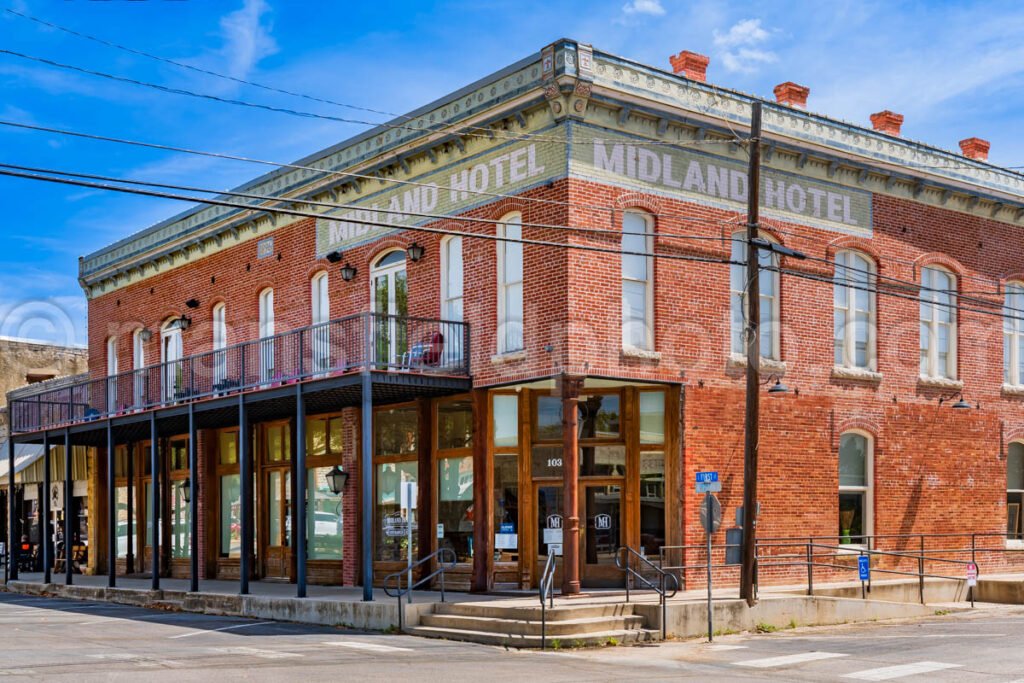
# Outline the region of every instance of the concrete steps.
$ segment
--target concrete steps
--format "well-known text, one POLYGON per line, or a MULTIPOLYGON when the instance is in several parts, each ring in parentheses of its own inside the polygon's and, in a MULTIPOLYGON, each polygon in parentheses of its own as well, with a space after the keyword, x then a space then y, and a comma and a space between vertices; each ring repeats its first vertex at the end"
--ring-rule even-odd
MULTIPOLYGON (((419 625, 407 628, 406 632, 412 635, 518 648, 540 648, 542 643, 542 613, 540 607, 498 606, 481 603, 436 603, 432 613, 421 614, 419 625)), ((634 613, 632 604, 610 604, 573 607, 569 606, 557 606, 546 611, 547 646, 553 648, 603 646, 647 642, 660 637, 660 632, 645 629, 645 618, 634 613)))

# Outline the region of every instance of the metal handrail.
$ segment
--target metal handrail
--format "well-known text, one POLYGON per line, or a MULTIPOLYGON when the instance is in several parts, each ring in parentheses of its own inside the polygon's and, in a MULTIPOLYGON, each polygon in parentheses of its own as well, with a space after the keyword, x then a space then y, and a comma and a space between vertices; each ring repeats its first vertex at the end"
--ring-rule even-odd
POLYGON ((440 576, 440 584, 441 602, 445 602, 445 589, 444 578, 445 572, 455 567, 457 563, 457 557, 453 549, 447 547, 443 547, 438 549, 402 570, 386 576, 383 583, 383 590, 387 596, 397 598, 399 631, 404 630, 404 609, 402 603, 402 597, 408 595, 408 603, 412 603, 412 591, 430 581, 436 576, 440 576), (438 559, 438 568, 402 589, 402 576, 411 576, 412 571, 436 558, 438 559), (395 592, 393 593, 389 583, 392 579, 396 579, 395 592), (450 556, 451 560, 444 558, 445 554, 450 556))
POLYGON ((546 649, 546 614, 547 602, 550 601, 550 607, 553 608, 553 594, 554 574, 556 566, 555 561, 555 549, 552 544, 548 544, 548 553, 545 565, 539 581, 539 599, 541 607, 542 625, 542 650, 546 649))
POLYGON ((645 556, 629 546, 622 546, 615 553, 615 564, 618 569, 626 572, 626 602, 630 602, 630 579, 638 580, 648 588, 655 591, 659 595, 661 610, 661 623, 662 639, 666 639, 667 627, 667 599, 675 596, 679 589, 679 581, 676 575, 666 571, 653 563, 645 556), (635 559, 658 575, 658 584, 652 582, 632 567, 631 559, 635 559), (670 578, 672 583, 671 594, 669 594, 667 584, 670 578), (623 556, 625 550, 625 566, 620 561, 623 556))

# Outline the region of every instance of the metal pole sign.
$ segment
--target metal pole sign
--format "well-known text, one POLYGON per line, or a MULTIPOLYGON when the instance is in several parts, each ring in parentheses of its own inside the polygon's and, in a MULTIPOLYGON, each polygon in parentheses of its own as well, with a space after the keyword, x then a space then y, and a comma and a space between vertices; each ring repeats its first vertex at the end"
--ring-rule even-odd
MULTIPOLYGON (((704 495, 704 500, 700 510, 700 520, 706 534, 707 607, 708 637, 709 642, 713 642, 713 624, 712 591, 713 586, 712 573, 712 534, 720 529, 722 518, 721 506, 716 496, 715 498, 708 489, 704 495)), ((708 474, 714 474, 717 480, 717 473, 704 473, 708 474)), ((719 483, 715 481, 709 483, 719 483)))
POLYGON ((971 562, 967 564, 966 573, 967 585, 969 589, 969 596, 972 608, 974 607, 974 590, 977 585, 978 571, 977 563, 971 562))
POLYGON ((707 493, 709 492, 716 493, 721 491, 721 484, 718 478, 718 471, 711 472, 697 472, 695 476, 695 489, 697 493, 707 493))
POLYGON ((866 593, 865 582, 870 581, 870 558, 863 554, 858 557, 858 566, 859 578, 862 584, 862 599, 866 599, 866 593))

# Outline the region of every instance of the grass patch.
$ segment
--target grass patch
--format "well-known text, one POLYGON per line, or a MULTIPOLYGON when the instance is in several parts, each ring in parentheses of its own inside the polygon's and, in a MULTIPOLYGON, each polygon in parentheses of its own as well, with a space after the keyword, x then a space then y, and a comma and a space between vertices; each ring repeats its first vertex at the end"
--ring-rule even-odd
POLYGON ((608 646, 613 647, 618 646, 619 642, 617 639, 613 637, 609 637, 606 642, 607 647, 608 646))
POLYGON ((936 616, 945 616, 951 614, 951 610, 947 609, 939 609, 934 612, 936 616))
POLYGON ((772 633, 777 631, 779 629, 775 626, 764 622, 761 622, 756 625, 755 629, 757 633, 772 633))

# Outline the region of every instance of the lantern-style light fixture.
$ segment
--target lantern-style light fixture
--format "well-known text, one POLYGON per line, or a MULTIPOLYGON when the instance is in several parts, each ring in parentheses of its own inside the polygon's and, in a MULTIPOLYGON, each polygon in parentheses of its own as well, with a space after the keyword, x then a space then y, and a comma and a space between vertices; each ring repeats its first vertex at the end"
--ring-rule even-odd
POLYGON ((147 328, 142 328, 138 334, 140 340, 145 343, 150 341, 152 337, 152 331, 147 328))
POLYGON ((425 248, 416 242, 414 242, 406 249, 408 258, 413 262, 417 262, 421 260, 425 253, 425 248))
POLYGON ((334 495, 339 495, 344 489, 350 474, 338 465, 334 465, 325 475, 329 488, 334 495))
POLYGON ((186 504, 191 502, 191 483, 190 478, 186 477, 180 485, 180 489, 182 493, 184 500, 186 504))
POLYGON ((357 269, 353 266, 347 263, 341 268, 341 275, 343 280, 347 282, 352 281, 355 277, 357 273, 357 269))

